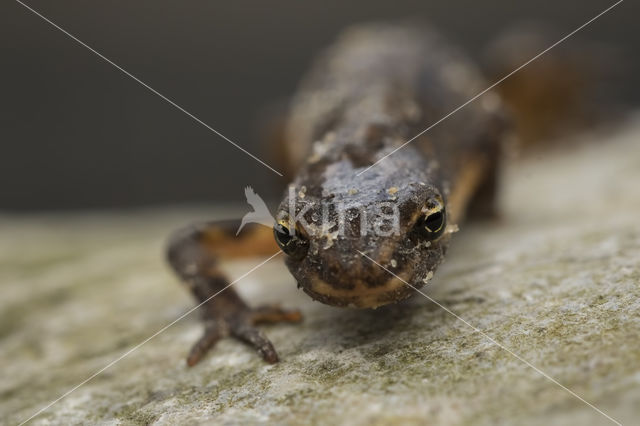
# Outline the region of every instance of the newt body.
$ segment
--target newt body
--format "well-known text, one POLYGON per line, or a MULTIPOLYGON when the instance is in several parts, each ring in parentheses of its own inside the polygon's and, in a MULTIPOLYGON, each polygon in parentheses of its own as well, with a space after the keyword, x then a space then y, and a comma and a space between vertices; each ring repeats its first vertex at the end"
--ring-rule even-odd
MULTIPOLYGON (((308 253, 301 260, 289 256, 286 263, 301 287, 315 299, 337 306, 375 307, 408 297, 415 291, 360 255, 361 251, 418 288, 425 284, 442 260, 449 241, 449 231, 434 239, 426 239, 416 227, 428 203, 442 203, 450 224, 460 221, 472 197, 481 189, 492 191, 499 142, 503 128, 499 100, 495 96, 470 105, 390 156, 394 150, 482 90, 486 84, 473 64, 436 34, 419 27, 371 25, 349 30, 322 56, 302 85, 293 105, 286 140, 291 146, 289 159, 299 167, 293 183, 294 188, 306 188, 303 199, 295 190, 297 213, 306 206, 308 222, 313 215, 319 216, 324 203, 342 205, 351 209, 342 220, 347 222, 347 235, 336 236, 329 230, 316 229, 315 235, 305 235, 309 243, 308 253), (360 221, 364 215, 370 221, 379 213, 380 204, 391 202, 399 209, 399 231, 391 235, 379 235, 374 231, 361 236, 360 221), (381 162, 365 170, 382 158, 381 162)), ((279 218, 285 217, 291 201, 287 195, 281 204, 279 218)), ((341 221, 335 213, 332 222, 341 221)))
MULTIPOLYGON (((444 258, 452 232, 468 211, 484 215, 491 211, 499 146, 505 128, 500 100, 493 94, 466 107, 396 152, 392 151, 487 87, 475 66, 434 32, 416 26, 364 25, 349 30, 321 55, 295 96, 287 126, 283 155, 288 161, 288 169, 297 172, 278 210, 274 231, 276 242, 287 256, 286 263, 301 288, 315 300, 331 305, 370 308, 402 300, 413 294, 414 290, 363 256, 362 252, 418 289, 428 282, 444 258)), ((232 244, 227 243, 238 224, 213 222, 191 226, 174 234, 169 245, 169 262, 201 302, 228 285, 228 281, 217 268, 218 259, 243 252, 245 242, 254 254, 271 254, 277 251, 271 231, 259 226, 248 226, 232 244)), ((277 362, 277 354, 269 341, 254 325, 260 322, 298 321, 301 315, 275 307, 249 308, 230 287, 204 304, 205 334, 192 350, 187 362, 192 366, 219 339, 230 334, 256 347, 268 362, 277 362)))

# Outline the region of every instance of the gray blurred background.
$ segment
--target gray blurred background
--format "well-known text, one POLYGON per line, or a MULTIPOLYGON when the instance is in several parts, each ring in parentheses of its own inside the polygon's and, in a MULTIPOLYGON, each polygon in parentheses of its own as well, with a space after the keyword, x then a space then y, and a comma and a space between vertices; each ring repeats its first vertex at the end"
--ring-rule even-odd
MULTIPOLYGON (((12 0, 6 0, 0 7, 0 42, 2 66, 0 72, 0 210, 49 210, 110 208, 191 203, 244 202, 243 187, 251 183, 260 194, 271 194, 285 183, 280 178, 12 0)), ((287 99, 318 50, 329 43, 340 29, 357 21, 420 18, 428 20, 477 58, 483 47, 501 31, 515 22, 533 20, 548 23, 563 36, 614 2, 601 0, 516 2, 504 0, 485 2, 466 0, 442 1, 245 1, 198 1, 182 2, 161 0, 96 2, 24 0, 30 6, 242 146, 268 161, 272 161, 261 139, 259 123, 274 103, 287 99)), ((628 72, 621 84, 625 102, 637 106, 640 96, 638 82, 640 36, 636 32, 640 3, 628 0, 580 33, 580 39, 607 43, 624 51, 628 72)))

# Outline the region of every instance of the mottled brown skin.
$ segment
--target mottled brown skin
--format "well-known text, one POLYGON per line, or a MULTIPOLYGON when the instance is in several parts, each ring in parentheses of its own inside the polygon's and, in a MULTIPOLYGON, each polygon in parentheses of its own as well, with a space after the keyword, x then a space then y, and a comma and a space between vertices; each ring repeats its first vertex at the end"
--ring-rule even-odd
MULTIPOLYGON (((451 233, 467 213, 490 214, 493 199, 499 143, 504 129, 499 98, 489 96, 471 104, 364 173, 358 174, 486 87, 475 67, 437 35, 415 25, 373 25, 357 26, 345 32, 336 43, 321 55, 294 98, 285 134, 286 156, 292 170, 299 170, 292 182, 295 191, 287 192, 276 215, 278 220, 286 221, 290 202, 295 201, 296 214, 308 205, 305 219, 313 224, 324 203, 341 203, 354 211, 344 217, 345 233, 340 236, 332 235, 333 229, 300 230, 298 235, 309 244, 304 257, 287 257, 286 263, 301 288, 314 299, 330 305, 372 308, 408 298, 414 290, 360 254, 365 254, 416 288, 422 287, 444 259, 451 233), (386 236, 360 232, 361 215, 374 216, 380 202, 394 203, 400 213, 399 234, 386 236), (426 206, 436 202, 443 203, 449 228, 439 238, 427 241, 415 228, 426 206)), ((278 360, 273 346, 253 325, 261 319, 271 322, 300 320, 300 314, 272 308, 250 309, 230 287, 208 302, 203 310, 207 332, 193 349, 188 361, 191 366, 221 337, 232 335, 253 345, 269 363, 278 360)), ((200 302, 224 288, 229 282, 216 268, 218 256, 222 256, 230 240, 210 238, 211 234, 226 235, 213 223, 185 229, 175 234, 170 243, 169 261, 200 302)), ((244 254, 273 254, 278 248, 260 243, 266 236, 255 229, 238 237, 257 249, 244 254)), ((334 211, 332 219, 340 220, 334 211)))
MULTIPOLYGON (((449 232, 427 245, 414 228, 422 208, 429 200, 443 198, 451 226, 461 220, 476 193, 484 201, 473 208, 486 215, 492 204, 498 148, 504 125, 499 99, 494 97, 471 104, 361 175, 356 175, 487 87, 475 67, 437 35, 417 26, 367 25, 349 30, 321 57, 309 76, 304 80, 292 106, 287 139, 292 146, 289 158, 301 165, 294 181, 297 213, 306 205, 311 205, 307 216, 320 215, 322 202, 343 203, 372 215, 380 202, 393 201, 400 208, 400 235, 380 236, 371 233, 364 237, 355 229, 351 237, 337 238, 326 249, 330 230, 306 236, 310 244, 308 254, 300 260, 287 258, 287 265, 303 290, 315 299, 336 306, 374 307, 404 299, 415 291, 363 256, 362 252, 416 287, 422 287, 444 258, 450 237, 449 232), (399 188, 392 196, 387 191, 391 188, 399 188)), ((285 218, 290 201, 288 192, 280 206, 279 218, 285 218)), ((358 228, 359 214, 349 218, 349 225, 358 228)))

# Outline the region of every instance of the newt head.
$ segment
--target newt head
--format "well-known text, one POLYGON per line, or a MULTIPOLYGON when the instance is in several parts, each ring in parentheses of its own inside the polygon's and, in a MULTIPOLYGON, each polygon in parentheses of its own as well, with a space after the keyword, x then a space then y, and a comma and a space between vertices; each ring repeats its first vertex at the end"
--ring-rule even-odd
POLYGON ((446 201, 438 184, 437 168, 431 167, 425 159, 408 148, 384 160, 362 176, 355 175, 367 165, 356 164, 345 156, 318 167, 318 164, 306 165, 290 187, 278 210, 274 235, 277 243, 287 256, 286 264, 302 289, 314 299, 328 305, 373 308, 407 298, 415 291, 402 280, 417 288, 427 283, 444 257, 448 242, 446 201), (375 264, 372 260, 387 268, 392 274, 375 264))

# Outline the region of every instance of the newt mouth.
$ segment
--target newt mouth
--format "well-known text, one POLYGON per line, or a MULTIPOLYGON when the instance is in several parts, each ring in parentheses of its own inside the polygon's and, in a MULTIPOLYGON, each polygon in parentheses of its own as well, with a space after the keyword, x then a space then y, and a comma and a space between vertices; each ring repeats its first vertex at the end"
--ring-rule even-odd
POLYGON ((388 280, 384 284, 373 287, 369 287, 361 281, 356 283, 351 289, 337 288, 318 277, 309 277, 306 283, 302 284, 303 290, 313 299, 328 305, 342 307, 365 308, 374 308, 405 299, 412 295, 415 290, 403 281, 411 282, 402 275, 408 275, 405 273, 400 273, 397 277, 390 275, 388 280))

